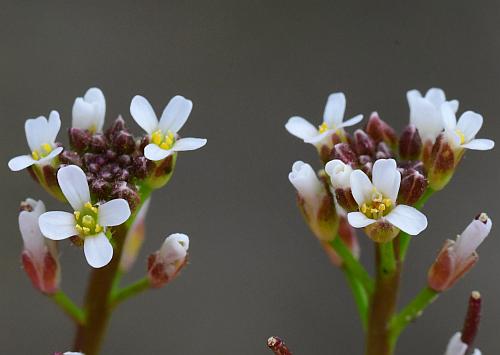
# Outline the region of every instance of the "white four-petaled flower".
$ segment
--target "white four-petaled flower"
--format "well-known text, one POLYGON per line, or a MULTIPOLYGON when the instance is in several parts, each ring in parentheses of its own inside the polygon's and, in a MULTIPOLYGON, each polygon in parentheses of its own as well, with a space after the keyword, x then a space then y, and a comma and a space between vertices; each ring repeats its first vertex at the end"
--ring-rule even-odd
POLYGON ((192 108, 192 102, 181 96, 176 96, 172 98, 165 108, 159 121, 149 101, 141 96, 135 96, 131 102, 130 111, 132 116, 139 126, 145 130, 148 134, 151 142, 144 148, 144 156, 148 159, 154 161, 159 161, 178 151, 187 151, 202 148, 208 140, 200 138, 179 138, 177 134, 187 120, 192 108))
POLYGON ((298 116, 294 116, 289 119, 285 126, 288 132, 297 137, 303 139, 304 143, 309 143, 318 146, 322 144, 326 138, 337 132, 345 127, 352 126, 358 123, 363 119, 363 115, 357 115, 347 121, 343 121, 346 104, 346 99, 344 94, 340 92, 336 93, 332 93, 328 98, 325 108, 323 119, 323 123, 317 128, 305 119, 298 116))
POLYGON ((464 148, 476 150, 491 150, 494 146, 494 141, 487 139, 475 139, 476 134, 478 133, 483 123, 483 117, 479 114, 471 111, 467 111, 461 114, 458 123, 452 106, 446 103, 441 106, 441 109, 446 136, 455 148, 464 148))
POLYGON ((25 123, 25 132, 28 145, 31 151, 31 155, 22 155, 11 159, 8 163, 9 168, 13 171, 19 171, 35 164, 38 165, 46 165, 51 163, 54 158, 62 152, 63 148, 56 145, 55 140, 60 129, 61 123, 58 111, 52 111, 51 110, 48 121, 43 115, 35 119, 28 119, 25 123))
MULTIPOLYGON (((461 341, 461 332, 456 332, 453 336, 448 343, 445 355, 465 355, 466 352, 468 348, 468 345, 461 341)), ((480 355, 482 354, 480 350, 475 348, 471 355, 480 355)))
POLYGON ((97 268, 107 265, 113 256, 113 248, 105 233, 108 226, 116 226, 125 222, 129 217, 131 212, 127 201, 123 199, 116 199, 94 206, 91 202, 89 189, 85 173, 77 166, 71 165, 62 168, 58 171, 57 178, 62 192, 74 210, 74 213, 58 211, 47 212, 41 215, 39 219, 40 228, 45 237, 54 240, 62 240, 77 235, 84 240, 84 251, 87 261, 92 267, 97 268))
POLYGON ((348 221, 353 227, 360 228, 366 227, 378 222, 387 222, 399 229, 411 235, 416 235, 423 231, 427 226, 427 218, 420 212, 414 208, 406 205, 396 205, 397 198, 400 186, 401 176, 394 159, 379 159, 374 163, 372 173, 372 182, 362 170, 354 170, 350 175, 350 183, 353 196, 359 207, 359 212, 350 212, 348 215, 348 221))
POLYGON ((416 126, 424 143, 428 141, 434 143, 435 139, 443 131, 443 120, 441 110, 441 105, 446 102, 455 113, 458 109, 459 103, 457 100, 446 101, 446 97, 444 91, 438 88, 430 88, 424 96, 417 90, 411 90, 407 92, 407 98, 410 110, 410 122, 416 126))
POLYGON ((328 162, 325 166, 325 171, 330 177, 333 188, 340 188, 342 189, 350 187, 350 176, 353 171, 350 165, 346 164, 340 160, 336 159, 328 162))
POLYGON ((105 97, 100 89, 95 87, 87 90, 84 96, 76 98, 72 110, 72 127, 74 128, 85 129, 91 132, 102 132, 104 122, 106 107, 105 97))

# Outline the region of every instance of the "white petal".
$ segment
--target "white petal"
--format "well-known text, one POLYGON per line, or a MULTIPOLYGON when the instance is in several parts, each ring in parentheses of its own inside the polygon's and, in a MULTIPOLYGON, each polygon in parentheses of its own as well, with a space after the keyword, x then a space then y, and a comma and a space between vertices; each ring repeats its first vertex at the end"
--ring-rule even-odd
POLYGON ((329 137, 334 133, 336 132, 336 129, 330 129, 322 133, 318 133, 317 131, 316 135, 308 138, 305 138, 304 141, 305 143, 309 143, 315 145, 319 144, 320 143, 324 140, 329 137))
POLYGON ((309 122, 303 118, 298 116, 292 116, 288 121, 285 126, 286 130, 291 134, 295 136, 304 140, 318 135, 318 131, 316 127, 309 122))
POLYGON ((72 110, 72 127, 75 128, 91 130, 93 128, 99 131, 98 127, 99 123, 97 115, 96 108, 92 103, 87 102, 82 98, 80 97, 75 99, 72 110))
POLYGON ((42 158, 37 161, 35 161, 35 164, 41 165, 50 164, 52 160, 62 152, 64 148, 62 147, 57 147, 49 153, 46 157, 42 158))
POLYGON ((470 256, 479 246, 489 234, 492 226, 492 222, 489 218, 484 222, 476 219, 471 222, 457 239, 453 247, 456 252, 457 257, 461 260, 464 260, 470 256))
POLYGON ((90 194, 86 176, 82 169, 74 165, 70 165, 59 169, 57 176, 59 185, 64 195, 74 210, 76 211, 81 209, 85 203, 90 201, 90 194))
POLYGON ((410 90, 406 92, 407 100, 411 111, 411 108, 414 103, 414 100, 418 98, 422 98, 422 94, 417 90, 415 88, 414 90, 410 90))
POLYGON ((325 165, 325 171, 330 177, 333 188, 346 188, 350 187, 350 176, 352 172, 352 168, 348 165, 341 161, 337 159, 330 161, 325 165))
POLYGON ((471 354, 474 355, 482 355, 481 351, 478 349, 474 349, 473 353, 471 354))
POLYGON ((446 350, 445 355, 464 355, 467 349, 467 345, 461 341, 461 334, 462 333, 458 332, 454 334, 454 335, 450 340, 447 346, 446 350))
POLYGON ((158 129, 158 121, 155 113, 153 109, 147 99, 141 96, 137 95, 132 99, 130 107, 130 112, 133 118, 139 126, 145 130, 149 134, 153 133, 154 131, 158 129))
POLYGON ((453 112, 456 113, 458 109, 459 105, 459 101, 457 100, 449 100, 451 101, 447 101, 448 105, 452 108, 453 112))
POLYGON ((352 118, 345 121, 335 128, 339 128, 348 127, 355 125, 363 120, 363 115, 361 114, 359 115, 357 115, 352 118))
POLYGON ((471 111, 465 111, 460 117, 457 124, 457 129, 461 131, 464 134, 465 142, 468 142, 473 139, 480 129, 483 123, 483 118, 481 115, 471 111))
POLYGON ((23 239, 25 249, 29 250, 35 257, 42 257, 45 250, 45 239, 41 233, 39 225, 38 220, 41 214, 45 212, 45 207, 42 201, 38 201, 34 207, 33 211, 21 211, 18 218, 19 226, 20 231, 23 239))
POLYGON ((159 124, 159 128, 164 132, 171 131, 172 133, 176 133, 180 130, 187 120, 191 112, 193 105, 191 101, 187 99, 182 96, 177 95, 171 99, 165 108, 162 114, 159 124))
POLYGON ((363 213, 359 212, 349 212, 347 216, 349 224, 353 227, 356 228, 362 228, 367 226, 376 222, 376 220, 368 218, 363 213))
POLYGON ((410 235, 417 235, 421 232, 426 229, 427 225, 427 219, 425 215, 416 209, 412 207, 404 205, 398 205, 385 217, 389 222, 404 232, 408 233, 410 235))
POLYGON ((352 193, 354 198, 360 207, 364 202, 372 200, 371 199, 374 187, 368 177, 362 170, 356 170, 351 173, 350 178, 350 184, 352 193))
POLYGON ((22 155, 13 158, 9 160, 8 165, 11 171, 19 171, 24 169, 32 165, 36 162, 31 156, 27 155, 22 155))
POLYGON ((116 226, 121 224, 128 220, 130 216, 131 212, 127 201, 123 199, 114 199, 103 204, 98 207, 98 223, 103 226, 116 226))
POLYGON ((57 136, 61 126, 61 122, 59 114, 57 111, 54 110, 50 112, 48 120, 48 122, 47 141, 42 143, 46 143, 51 144, 55 142, 57 136))
POLYGON ((442 116, 439 108, 437 108, 427 100, 420 97, 415 96, 411 99, 410 108, 410 122, 416 126, 423 141, 429 140, 433 141, 442 130, 443 128, 442 116))
POLYGON ((401 175, 397 168, 396 163, 394 159, 379 159, 374 163, 372 172, 372 176, 373 184, 377 189, 380 192, 386 197, 390 198, 392 201, 396 201, 400 186, 401 179, 401 175))
POLYGON ((175 233, 166 238, 160 249, 160 256, 163 262, 167 264, 175 262, 183 259, 186 257, 189 244, 189 239, 187 235, 179 233, 175 233))
POLYGON ((27 140, 29 146, 31 151, 39 149, 42 144, 47 143, 51 143, 45 141, 47 135, 48 137, 47 130, 48 126, 46 118, 42 116, 34 119, 27 119, 25 123, 25 132, 27 140))
POLYGON ((321 182, 318 178, 315 172, 312 167, 308 164, 301 161, 297 161, 292 165, 292 170, 289 174, 288 178, 291 183, 296 189, 299 194, 311 204, 315 204, 314 201, 318 200, 318 194, 322 191, 323 187, 321 182))
POLYGON ((345 111, 346 104, 346 100, 345 95, 341 92, 333 93, 329 95, 325 108, 324 113, 323 121, 327 123, 331 127, 336 127, 342 123, 345 111))
POLYGON ((51 211, 43 214, 39 217, 39 226, 41 231, 44 236, 50 239, 55 240, 61 240, 78 234, 78 233, 75 227, 76 222, 73 214, 67 212, 59 211, 51 211))
POLYGON ((169 156, 169 155, 173 153, 173 150, 166 150, 161 148, 155 144, 148 144, 144 149, 144 156, 148 159, 153 161, 157 161, 162 160, 169 156))
POLYGON ((439 88, 430 88, 427 92, 425 96, 425 98, 431 102, 434 106, 438 108, 439 107, 445 102, 446 98, 445 94, 443 90, 439 88))
POLYGON ((176 140, 172 148, 173 151, 189 151, 198 149, 202 147, 207 143, 207 139, 199 138, 183 138, 176 140))
POLYGON ((108 264, 111 260, 113 255, 113 247, 104 233, 99 234, 94 236, 89 236, 85 238, 84 243, 84 253, 86 258, 89 265, 95 268, 99 268, 104 266, 108 264))
POLYGON ((448 130, 452 130, 452 131, 456 129, 457 123, 455 113, 450 105, 446 103, 444 103, 444 104, 440 106, 441 113, 443 121, 444 128, 448 130))
POLYGON ((461 145, 463 146, 461 147, 466 148, 474 150, 489 150, 494 148, 495 143, 493 140, 487 139, 474 139, 469 142, 469 143, 461 145))
POLYGON ((84 96, 85 101, 89 102, 93 104, 95 108, 97 128, 97 131, 101 132, 104 123, 106 108, 106 103, 105 98, 102 92, 99 88, 95 87, 88 89, 84 96))

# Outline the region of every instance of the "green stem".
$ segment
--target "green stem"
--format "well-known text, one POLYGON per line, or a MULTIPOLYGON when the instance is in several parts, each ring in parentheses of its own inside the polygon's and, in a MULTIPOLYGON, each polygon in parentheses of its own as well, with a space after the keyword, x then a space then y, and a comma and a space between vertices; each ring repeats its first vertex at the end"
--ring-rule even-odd
POLYGON ((390 323, 391 339, 392 346, 394 346, 401 332, 405 329, 408 324, 420 316, 425 308, 430 304, 438 297, 439 293, 433 290, 426 286, 403 310, 393 317, 390 323))
POLYGON ((380 262, 381 272, 386 275, 393 273, 396 269, 396 261, 394 251, 394 247, 392 241, 384 243, 377 243, 376 247, 380 248, 379 249, 380 255, 380 262))
POLYGON ((349 249, 344 243, 339 236, 336 236, 329 244, 342 259, 344 267, 348 269, 352 276, 359 280, 359 281, 363 286, 368 294, 372 294, 374 286, 374 281, 365 269, 353 255, 349 249))
POLYGON ((85 323, 85 312, 79 307, 61 290, 59 290, 54 294, 49 296, 69 317, 73 319, 75 323, 82 325, 85 323))
POLYGON ((366 332, 367 324, 367 316, 369 301, 369 296, 364 286, 363 285, 348 268, 343 267, 343 271, 349 285, 353 294, 363 328, 366 332))
POLYGON ((141 279, 130 285, 118 290, 111 295, 109 302, 110 307, 113 308, 117 306, 120 303, 131 297, 136 295, 150 288, 149 278, 145 277, 141 279))
MULTIPOLYGON (((409 245, 411 241, 411 236, 404 232, 401 232, 399 236, 399 257, 401 261, 404 261, 406 256, 409 245)), ((433 195, 435 191, 429 187, 420 198, 414 206, 416 209, 421 210, 424 206, 428 199, 433 195)))

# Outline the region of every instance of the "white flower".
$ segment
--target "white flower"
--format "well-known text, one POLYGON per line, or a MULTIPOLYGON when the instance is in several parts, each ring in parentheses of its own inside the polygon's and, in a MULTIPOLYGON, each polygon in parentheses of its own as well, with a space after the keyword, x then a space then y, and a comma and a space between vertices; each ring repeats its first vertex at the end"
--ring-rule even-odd
POLYGON ((318 209, 322 201, 325 190, 324 186, 317 176, 312 167, 308 164, 301 161, 297 161, 292 165, 292 170, 289 174, 289 180, 296 189, 298 193, 305 201, 306 205, 311 207, 315 211, 318 209))
POLYGON ((445 133, 452 145, 456 148, 466 148, 476 150, 491 150, 494 146, 494 141, 487 139, 474 139, 480 129, 483 123, 483 117, 479 114, 471 111, 467 111, 462 114, 457 122, 454 109, 448 104, 442 104, 441 109, 445 129, 445 133))
POLYGON ((113 248, 105 233, 108 226, 116 226, 125 222, 130 217, 130 210, 127 201, 123 199, 114 199, 98 206, 91 205, 90 194, 85 173, 77 166, 71 165, 61 168, 58 172, 57 177, 59 185, 64 195, 73 209, 74 213, 58 211, 47 212, 41 215, 39 219, 40 228, 44 236, 53 240, 61 240, 77 235, 84 240, 84 251, 87 261, 92 267, 97 268, 107 265, 112 258, 113 248))
MULTIPOLYGON (((447 347, 446 351, 444 355, 465 355, 466 352, 468 347, 467 344, 463 343, 461 339, 461 332, 456 332, 450 340, 447 347)), ((472 355, 481 355, 481 351, 479 349, 475 349, 472 355)))
POLYGON ((388 222, 399 229, 411 235, 416 235, 423 231, 427 226, 427 218, 420 212, 414 208, 406 205, 396 205, 401 179, 401 175, 397 168, 395 160, 391 159, 379 159, 373 164, 372 177, 373 183, 363 171, 359 170, 353 171, 350 176, 350 181, 352 193, 359 207, 359 212, 350 212, 348 215, 348 220, 351 225, 356 228, 362 228, 378 222, 388 222))
POLYGON ((350 176, 353 171, 350 165, 348 165, 340 160, 336 159, 328 162, 325 166, 325 171, 330 177, 333 188, 338 189, 336 188, 344 189, 350 187, 350 176))
POLYGON ((285 126, 288 132, 297 137, 303 139, 305 143, 309 143, 315 145, 319 145, 328 137, 345 127, 352 126, 358 123, 363 119, 363 115, 358 115, 346 121, 343 121, 346 104, 346 99, 344 94, 340 92, 336 93, 332 93, 328 98, 325 108, 323 119, 323 123, 317 128, 302 117, 294 116, 289 119, 285 126))
POLYGON ((174 275, 181 264, 183 264, 186 257, 189 246, 189 239, 187 235, 179 233, 174 233, 167 237, 163 243, 159 251, 159 261, 163 262, 165 268, 165 272, 170 278, 174 275))
POLYGON ((50 164, 53 159, 62 152, 63 148, 55 145, 55 140, 60 129, 61 123, 58 111, 52 111, 51 110, 48 121, 43 115, 35 119, 28 119, 25 123, 25 132, 28 145, 31 151, 31 155, 22 155, 11 159, 8 163, 9 168, 13 171, 19 171, 35 164, 38 165, 45 165, 50 164))
POLYGON ((407 98, 410 110, 410 123, 415 125, 423 142, 430 141, 433 143, 444 127, 440 108, 443 103, 447 102, 455 113, 458 109, 459 103, 457 100, 446 101, 446 97, 444 91, 438 88, 430 88, 427 92, 424 98, 418 90, 411 90, 407 92, 407 98))
POLYGON ((105 97, 100 89, 95 87, 87 90, 84 96, 76 98, 72 110, 72 127, 82 129, 88 130, 92 132, 102 132, 104 122, 106 107, 105 97))
POLYGON ((145 130, 150 136, 151 143, 145 147, 144 152, 145 157, 150 160, 157 161, 164 159, 175 152, 180 151, 187 151, 202 148, 208 140, 199 138, 179 138, 177 133, 186 122, 192 109, 192 102, 181 96, 176 96, 172 98, 165 108, 159 121, 153 109, 147 99, 141 96, 135 96, 131 102, 130 111, 132 116, 139 126, 145 130))

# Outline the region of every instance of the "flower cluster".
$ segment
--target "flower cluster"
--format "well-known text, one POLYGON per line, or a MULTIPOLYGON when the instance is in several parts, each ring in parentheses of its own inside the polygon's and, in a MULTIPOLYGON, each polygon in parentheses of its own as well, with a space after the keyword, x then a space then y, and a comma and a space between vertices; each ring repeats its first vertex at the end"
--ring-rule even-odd
POLYGON ((25 124, 25 131, 30 153, 10 159, 8 166, 12 171, 27 169, 33 178, 55 197, 70 204, 72 212, 46 211, 43 202, 29 199, 22 207, 19 222, 25 245, 23 264, 33 283, 46 294, 55 291, 59 274, 56 247, 53 241, 69 238, 74 244, 83 246, 86 259, 92 267, 99 268, 108 264, 113 256, 113 231, 128 220, 145 201, 151 190, 165 185, 174 170, 177 152, 198 149, 206 144, 206 139, 196 138, 181 138, 178 133, 187 120, 192 108, 192 102, 181 96, 173 97, 165 108, 159 122, 149 102, 143 96, 134 96, 130 106, 132 118, 148 133, 141 137, 134 137, 126 127, 122 116, 118 117, 107 130, 103 130, 106 110, 105 97, 99 88, 91 88, 81 97, 76 98, 72 111, 72 126, 69 130, 69 148, 56 141, 62 123, 57 111, 52 111, 47 119, 42 116, 35 119, 28 119, 25 124))

